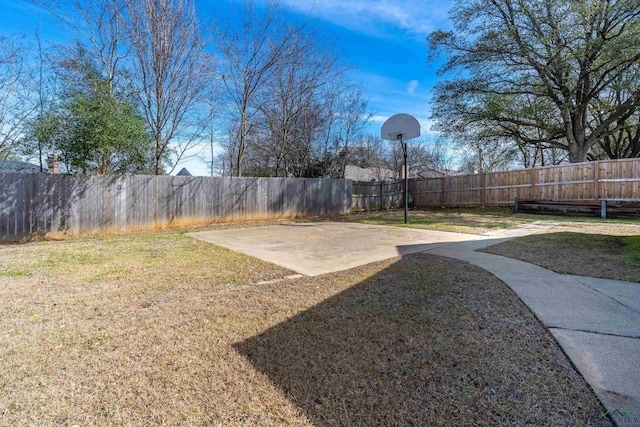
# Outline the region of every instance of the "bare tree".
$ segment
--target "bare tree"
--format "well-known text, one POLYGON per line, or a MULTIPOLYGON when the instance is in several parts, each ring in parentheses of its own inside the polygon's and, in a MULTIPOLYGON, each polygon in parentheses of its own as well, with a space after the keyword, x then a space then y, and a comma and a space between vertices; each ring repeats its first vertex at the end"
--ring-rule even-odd
POLYGON ((24 48, 12 37, 0 36, 0 160, 5 160, 12 152, 20 138, 23 125, 34 111, 35 106, 27 90, 26 82, 27 76, 24 58, 24 48))
POLYGON ((227 128, 230 134, 225 146, 227 162, 235 176, 246 174, 265 176, 343 176, 351 141, 356 139, 367 121, 367 101, 360 86, 350 80, 350 68, 335 50, 335 44, 310 27, 309 23, 287 15, 272 1, 265 9, 256 9, 250 1, 244 3, 242 24, 227 28, 219 33, 216 44, 219 71, 225 92, 227 128))
POLYGON ((324 159, 324 175, 343 178, 350 151, 350 144, 358 139, 372 116, 368 109, 368 100, 362 88, 359 84, 343 80, 337 82, 327 94, 324 108, 327 115, 323 135, 318 143, 320 145, 319 149, 324 159))
POLYGON ((507 140, 496 139, 491 141, 485 140, 472 140, 461 146, 462 152, 461 170, 470 173, 482 173, 506 170, 512 169, 518 159, 518 149, 507 140))
MULTIPOLYGON (((446 175, 451 167, 453 157, 451 151, 446 143, 443 139, 434 139, 424 135, 423 137, 413 140, 407 142, 407 164, 410 177, 425 177, 442 176, 446 175)), ((399 142, 392 141, 385 144, 382 156, 387 168, 395 172, 398 176, 402 176, 402 170, 404 159, 402 147, 399 142)))
POLYGON ((378 181, 382 181, 395 179, 398 175, 399 170, 389 167, 389 163, 386 157, 389 151, 388 143, 377 136, 370 134, 359 136, 351 145, 348 162, 352 165, 372 171, 374 178, 378 181))
POLYGON ((441 135, 434 138, 427 135, 422 140, 420 146, 421 155, 420 160, 416 162, 415 166, 418 170, 416 174, 421 175, 427 174, 432 175, 447 175, 453 166, 454 157, 451 144, 449 140, 441 135))
POLYGON ((27 84, 32 93, 34 105, 34 115, 26 121, 22 127, 22 135, 20 143, 20 151, 22 155, 38 161, 40 172, 44 172, 45 158, 55 150, 55 137, 57 133, 57 121, 52 112, 55 103, 56 77, 49 65, 51 59, 43 46, 38 28, 35 34, 36 50, 36 60, 32 62, 28 75, 27 84))
POLYGON ((209 148, 209 153, 208 165, 210 173, 210 176, 214 176, 215 170, 215 164, 217 151, 216 136, 216 128, 215 121, 218 110, 218 95, 216 92, 216 86, 213 84, 210 85, 210 95, 206 102, 208 114, 207 119, 207 129, 209 148))
POLYGON ((138 102, 155 141, 155 174, 164 174, 163 162, 169 161, 172 170, 188 151, 198 144, 206 122, 206 117, 202 116, 200 109, 206 98, 207 81, 211 75, 205 61, 200 28, 192 0, 135 0, 130 3, 127 24, 129 39, 133 56, 133 66, 138 102))
POLYGON ((302 29, 291 39, 283 51, 282 59, 275 64, 273 71, 266 83, 267 95, 267 102, 262 104, 261 112, 264 118, 266 129, 264 144, 265 151, 273 160, 273 169, 276 176, 291 174, 291 168, 298 169, 298 174, 304 174, 306 161, 313 153, 315 136, 323 127, 327 115, 323 108, 323 100, 327 95, 326 87, 338 83, 347 71, 346 67, 339 63, 338 55, 333 52, 328 42, 318 33, 302 29))
POLYGON ((219 57, 218 67, 229 102, 232 107, 229 113, 231 121, 238 123, 234 128, 236 134, 232 141, 230 158, 233 175, 241 176, 243 163, 247 148, 249 136, 259 124, 257 119, 266 100, 264 90, 274 68, 283 58, 290 41, 302 29, 287 24, 281 17, 278 5, 274 2, 270 3, 264 11, 258 12, 252 3, 245 2, 242 24, 225 27, 216 37, 219 57))
MULTIPOLYGON (((115 94, 116 79, 126 76, 127 60, 129 52, 129 45, 125 28, 125 18, 130 0, 31 0, 35 3, 40 5, 64 24, 66 28, 76 33, 89 54, 105 75, 109 84, 110 93, 115 94)), ((66 56, 72 56, 73 50, 70 55, 68 51, 66 56)))

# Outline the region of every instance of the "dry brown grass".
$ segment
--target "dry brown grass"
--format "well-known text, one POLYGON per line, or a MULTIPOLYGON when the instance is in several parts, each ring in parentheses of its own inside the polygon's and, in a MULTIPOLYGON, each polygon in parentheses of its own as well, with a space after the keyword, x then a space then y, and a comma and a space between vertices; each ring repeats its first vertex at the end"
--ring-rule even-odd
POLYGON ((603 410, 589 388, 568 362, 551 337, 507 287, 486 272, 459 262, 426 255, 412 255, 326 276, 257 284, 292 273, 279 267, 183 236, 180 231, 77 238, 63 241, 0 246, 0 425, 303 425, 514 424, 547 425, 574 422, 579 426, 596 419, 603 410))
POLYGON ((486 248, 483 251, 529 262, 560 273, 627 281, 640 282, 640 225, 568 223, 535 234, 519 238, 486 248))
POLYGON ((581 217, 542 215, 519 213, 514 213, 512 208, 506 207, 491 207, 486 209, 476 208, 453 208, 441 209, 437 208, 410 210, 408 214, 408 224, 404 224, 403 210, 391 210, 353 213, 349 215, 338 217, 336 221, 345 221, 379 225, 392 225, 396 226, 473 234, 483 234, 489 231, 507 228, 537 221, 572 222, 578 221, 604 225, 627 224, 640 225, 640 219, 602 219, 595 217, 581 217))

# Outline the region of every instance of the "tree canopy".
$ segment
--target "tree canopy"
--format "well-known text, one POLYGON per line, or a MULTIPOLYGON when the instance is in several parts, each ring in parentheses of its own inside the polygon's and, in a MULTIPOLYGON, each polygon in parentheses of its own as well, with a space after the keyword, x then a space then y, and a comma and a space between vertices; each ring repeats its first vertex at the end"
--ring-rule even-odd
POLYGON ((68 170, 101 174, 148 172, 153 162, 153 151, 152 138, 146 127, 144 120, 134 106, 114 94, 108 77, 101 74, 91 62, 73 62, 77 66, 65 76, 64 99, 56 109, 37 116, 28 128, 27 138, 36 141, 47 140, 50 145, 58 151, 68 170))
POLYGON ((436 84, 433 111, 439 130, 456 137, 470 137, 479 141, 505 138, 520 147, 555 148, 567 151, 570 162, 579 162, 598 155, 613 157, 639 155, 637 128, 640 98, 640 3, 634 0, 458 0, 450 15, 455 27, 453 31, 434 31, 428 38, 431 60, 441 53, 448 53, 448 59, 439 71, 441 75, 455 73, 453 78, 436 84))

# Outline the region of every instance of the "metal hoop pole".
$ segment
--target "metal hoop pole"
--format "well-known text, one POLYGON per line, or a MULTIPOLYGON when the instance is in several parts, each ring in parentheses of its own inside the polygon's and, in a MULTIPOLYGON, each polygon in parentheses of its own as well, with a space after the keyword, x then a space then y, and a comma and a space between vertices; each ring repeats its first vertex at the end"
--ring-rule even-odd
POLYGON ((407 143, 401 138, 401 144, 403 148, 404 160, 404 224, 408 224, 408 178, 407 155, 407 143))

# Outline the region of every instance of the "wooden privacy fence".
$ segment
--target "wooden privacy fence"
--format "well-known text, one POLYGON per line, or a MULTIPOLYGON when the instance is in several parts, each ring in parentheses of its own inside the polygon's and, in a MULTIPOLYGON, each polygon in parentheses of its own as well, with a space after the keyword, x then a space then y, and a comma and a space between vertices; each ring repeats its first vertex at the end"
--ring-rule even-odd
POLYGON ((217 221, 227 221, 341 214, 349 213, 351 206, 351 181, 337 179, 229 178, 155 176, 73 176, 42 174, 0 174, 0 241, 18 241, 40 236, 56 237, 60 235, 150 229, 211 223, 217 221))
POLYGON ((513 205, 514 199, 579 200, 599 199, 616 200, 640 200, 640 159, 611 160, 501 172, 411 180, 409 185, 411 198, 417 207, 440 207, 495 206, 513 205))
MULTIPOLYGON (((337 179, 227 178, 155 176, 75 176, 40 174, 0 174, 0 241, 17 241, 43 236, 149 229, 227 221, 341 214, 354 210, 379 210, 401 207, 403 199, 403 182, 363 183, 337 179)), ((439 178, 410 180, 410 199, 416 207, 512 206, 514 198, 556 200, 640 200, 640 158, 594 162, 511 171, 439 178)))
POLYGON ((378 182, 374 183, 366 182, 353 182, 352 205, 352 210, 357 211, 385 210, 400 207, 403 201, 403 181, 395 182, 378 182))

